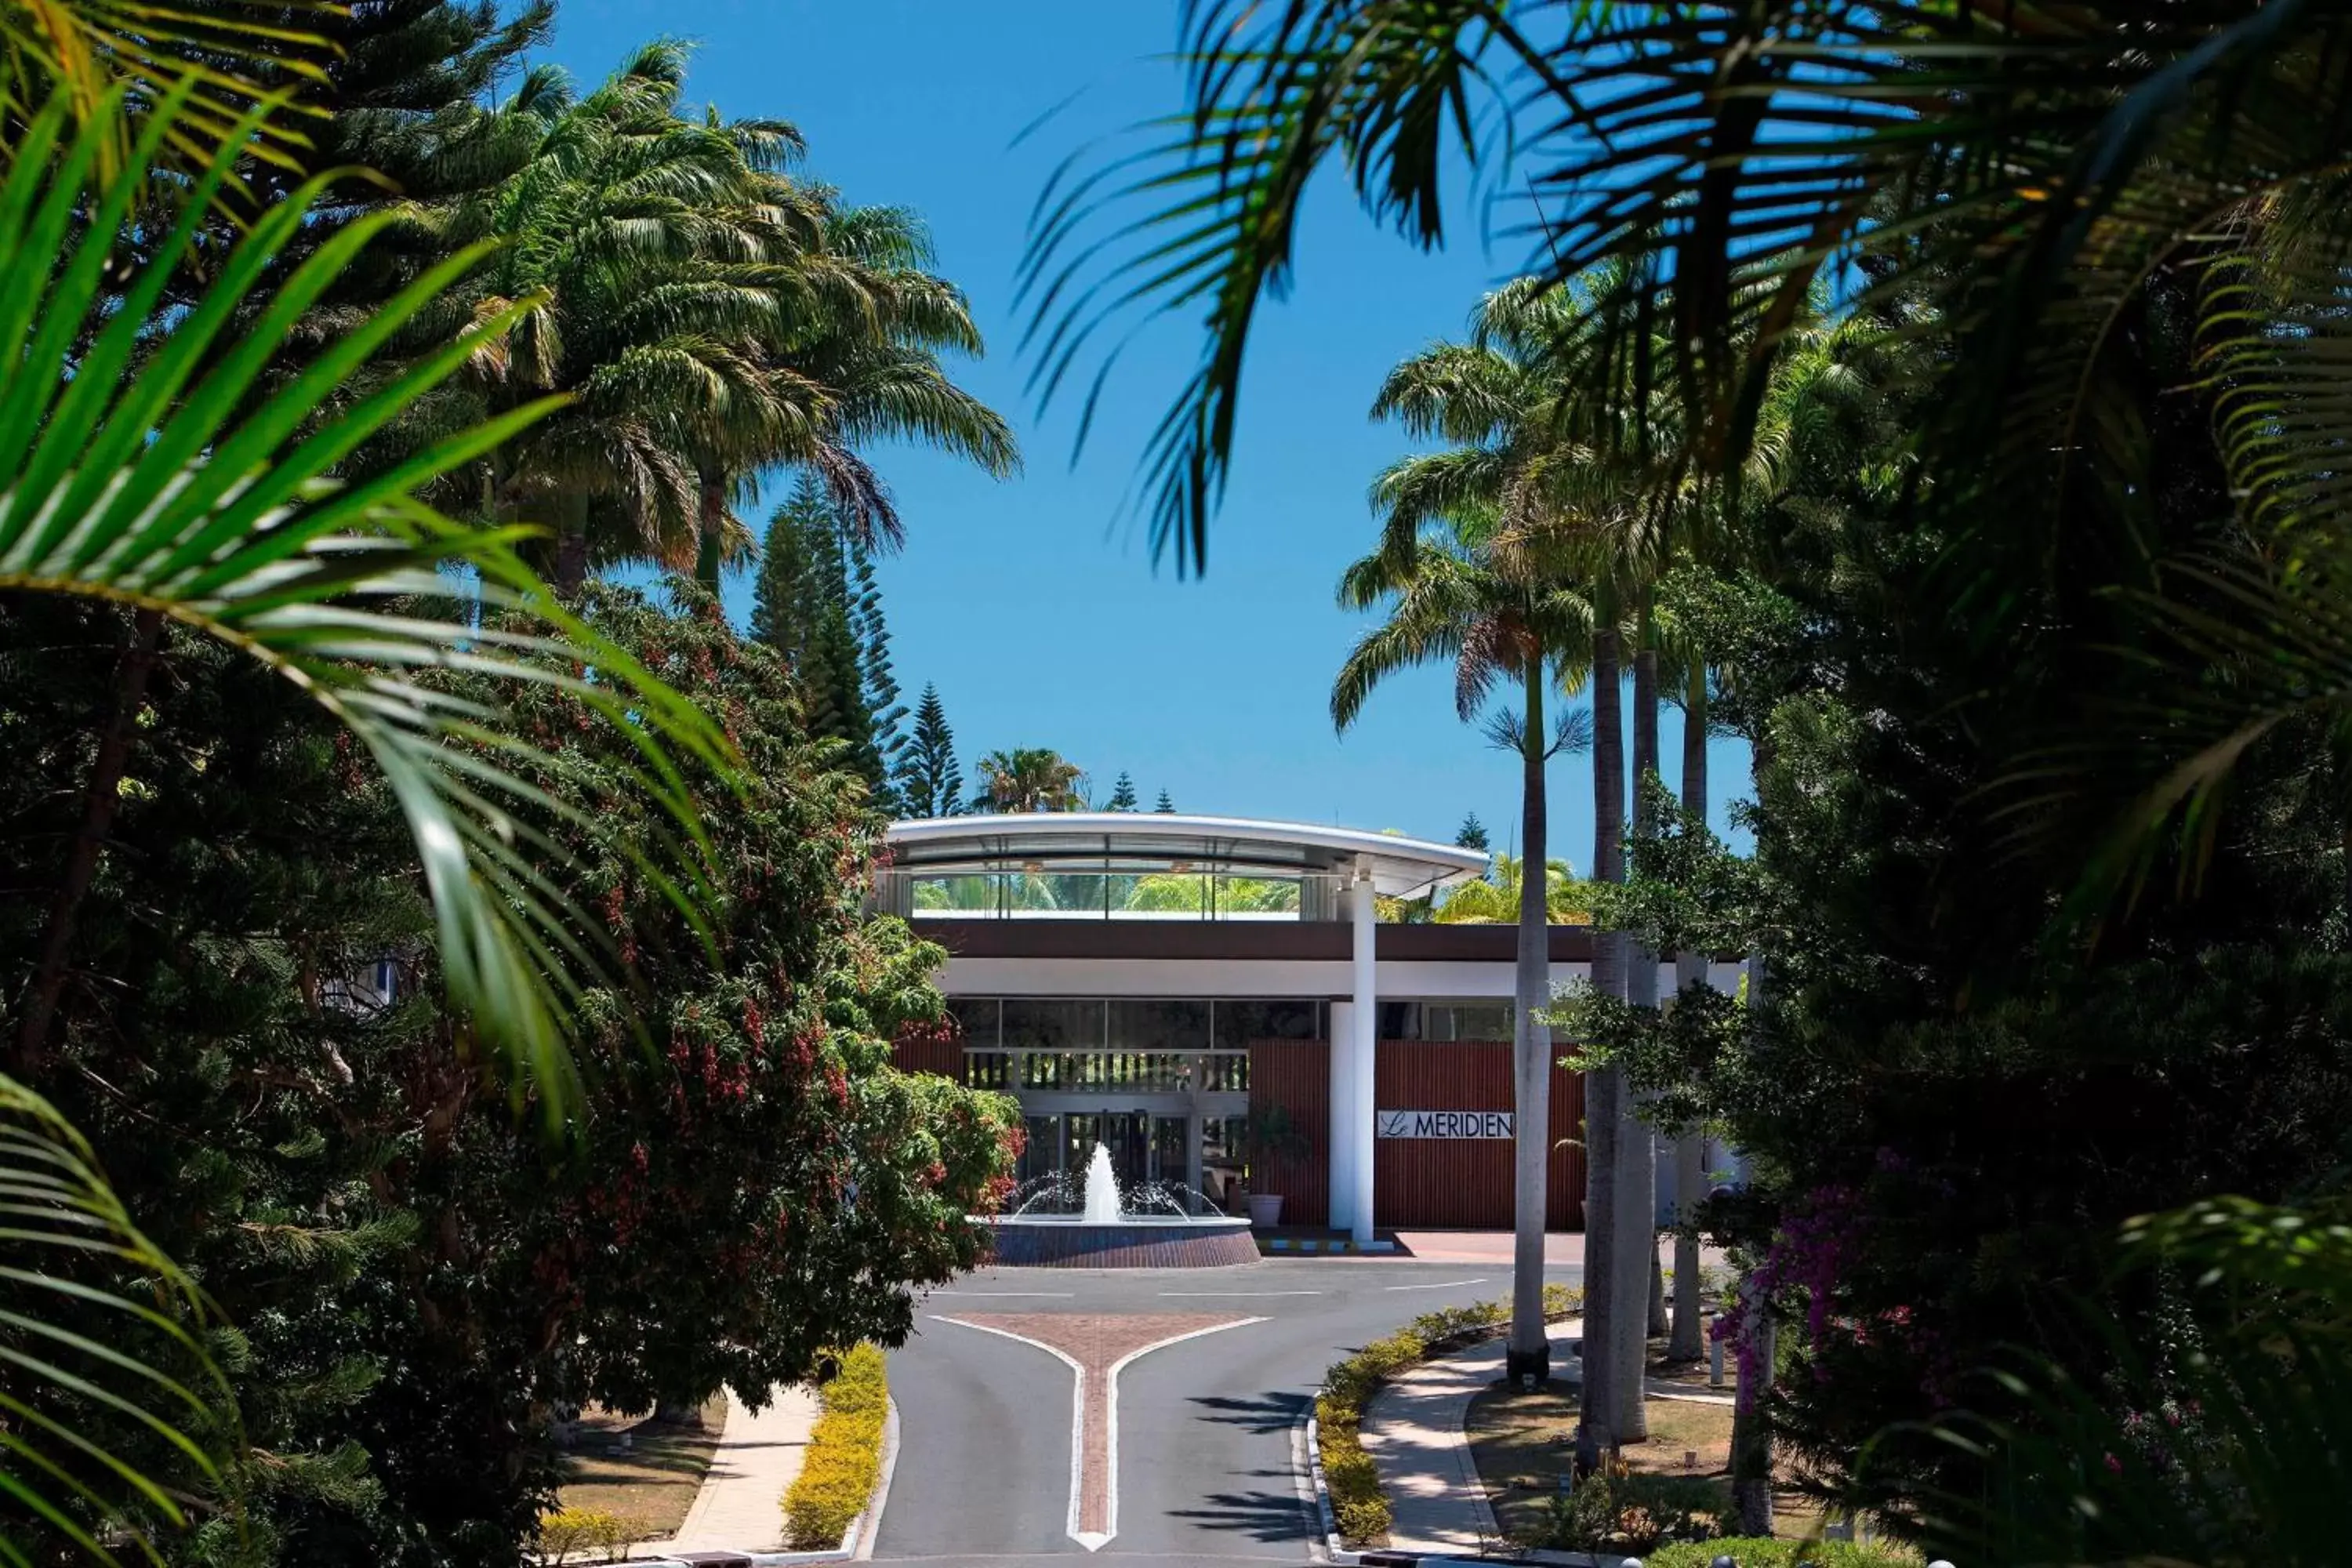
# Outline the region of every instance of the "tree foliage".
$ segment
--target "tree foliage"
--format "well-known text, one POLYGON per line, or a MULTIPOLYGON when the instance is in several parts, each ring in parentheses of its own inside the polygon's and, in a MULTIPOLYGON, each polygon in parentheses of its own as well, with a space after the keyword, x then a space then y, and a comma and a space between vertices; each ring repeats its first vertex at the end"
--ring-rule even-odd
MULTIPOLYGON (((513 1115, 458 1016, 438 1001, 431 916, 389 791, 299 698, 222 648, 174 633, 129 776, 116 855, 94 893, 81 968, 90 983, 46 1076, 153 1243, 188 1263, 222 1314, 217 1352, 253 1441, 199 1497, 195 1533, 164 1547, 173 1562, 510 1564, 557 1474, 550 1413, 588 1400, 625 1410, 703 1398, 724 1384, 755 1403, 845 1340, 896 1343, 911 1325, 912 1290, 976 1262, 979 1238, 962 1218, 1002 1176, 1015 1122, 1006 1101, 887 1067, 890 1037, 938 1018, 937 950, 857 910, 882 822, 802 728, 793 686, 772 654, 733 637, 680 584, 685 614, 599 589, 583 605, 600 636, 689 691, 734 738, 748 768, 740 792, 698 778, 715 861, 709 944, 625 849, 659 822, 629 784, 637 752, 560 685, 517 707, 516 722, 544 749, 533 784, 582 811, 535 824, 572 850, 564 889, 604 922, 626 967, 578 1002, 588 1033, 583 1096, 556 1146, 513 1115)), ((7 710, 19 726, 73 710, 110 679, 110 649, 96 613, 68 606, 0 619, 9 655, 50 650, 7 710)), ((34 820, 68 755, 35 753, 8 781, 12 820, 34 820)), ((41 868, 46 837, 6 839, 11 885, 41 868)))
POLYGON ((956 816, 964 809, 962 775, 955 755, 955 740, 936 686, 926 682, 895 778, 898 798, 905 814, 918 818, 956 816))

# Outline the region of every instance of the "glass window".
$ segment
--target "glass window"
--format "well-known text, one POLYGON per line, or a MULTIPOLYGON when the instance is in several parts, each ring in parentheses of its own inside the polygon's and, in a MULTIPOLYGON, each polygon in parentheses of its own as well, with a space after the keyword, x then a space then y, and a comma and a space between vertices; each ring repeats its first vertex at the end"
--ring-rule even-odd
POLYGON ((967 1050, 965 1054, 966 1083, 973 1088, 1001 1089, 1012 1088, 1013 1058, 1007 1052, 967 1050))
POLYGON ((1268 1039, 1322 1039, 1321 1003, 1312 1000, 1269 1000, 1265 1001, 1219 1001, 1215 1006, 1215 1046, 1225 1048, 1245 1047, 1251 1041, 1268 1039))
POLYGON ((1387 1040, 1415 1040, 1423 1038, 1420 1004, 1409 1002, 1383 1002, 1377 1005, 1377 1038, 1387 1040))
POLYGON ((1104 1041, 1105 1004, 1097 1000, 1006 999, 1002 1013, 1003 1045, 1006 1049, 1099 1050, 1104 1041))
POLYGON ((1024 1118, 1026 1140, 1018 1166, 1018 1181, 1024 1184, 1055 1175, 1058 1170, 1061 1152, 1060 1118, 1053 1115, 1034 1115, 1024 1118))
POLYGON ((1200 1089, 1209 1092, 1247 1092, 1250 1059, 1245 1052, 1208 1054, 1200 1058, 1200 1089))
POLYGON ((1218 918, 1263 918, 1281 916, 1297 917, 1300 911, 1300 883, 1295 880, 1233 876, 1217 876, 1212 890, 1213 909, 1218 918))
POLYGON ((1434 1040, 1459 1041, 1509 1041, 1514 1034, 1514 1005, 1508 1002, 1481 1001, 1427 1005, 1424 1010, 1424 1037, 1434 1040))
POLYGON ((1243 1179, 1245 1117, 1202 1117, 1202 1186, 1204 1195, 1222 1210, 1232 1214, 1241 1207, 1240 1184, 1243 1179))
POLYGON ((960 997, 948 999, 946 1009, 957 1025, 960 1037, 969 1049, 993 1049, 998 1042, 999 1001, 995 998, 960 997))
POLYGON ((1190 1051, 1207 1049, 1211 1040, 1211 1005, 1205 1001, 1174 1000, 1117 1001, 1108 1003, 1108 1046, 1115 1051, 1160 1050, 1190 1051))

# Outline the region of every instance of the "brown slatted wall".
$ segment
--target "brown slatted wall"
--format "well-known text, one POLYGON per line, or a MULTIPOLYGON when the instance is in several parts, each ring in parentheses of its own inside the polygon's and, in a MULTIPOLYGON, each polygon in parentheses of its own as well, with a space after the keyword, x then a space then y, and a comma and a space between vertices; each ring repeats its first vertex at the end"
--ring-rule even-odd
POLYGON ((964 1041, 960 1035, 942 1037, 940 1030, 911 1031, 893 1041, 892 1064, 901 1071, 933 1073, 961 1080, 964 1073, 964 1041))
POLYGON ((1328 1218, 1328 1046, 1324 1041, 1256 1040, 1248 1044, 1251 1103, 1255 1106, 1272 1104, 1283 1107, 1307 1136, 1311 1151, 1304 1160, 1269 1162, 1266 1171, 1253 1173, 1252 1190, 1282 1194, 1284 1197, 1282 1222, 1285 1226, 1323 1226, 1328 1218))
MULTIPOLYGON (((1382 1139, 1375 1142, 1375 1213, 1381 1227, 1509 1228, 1513 1213, 1512 1142, 1506 1140, 1453 1141, 1382 1139)), ((1274 1164, 1258 1188, 1285 1194, 1284 1224, 1318 1226, 1328 1222, 1328 1046, 1324 1042, 1256 1041, 1250 1045, 1251 1101, 1281 1105, 1308 1131, 1313 1152, 1306 1161, 1274 1164)), ((1383 1041, 1378 1048, 1375 1099, 1379 1109, 1511 1110, 1514 1097, 1510 1044, 1383 1041)), ((1562 1147, 1563 1140, 1580 1139, 1582 1080, 1580 1075, 1554 1067, 1550 1098, 1551 1163, 1547 1222, 1552 1229, 1581 1229, 1585 1172, 1581 1147, 1562 1147)))
MULTIPOLYGON (((1375 1214, 1381 1227, 1508 1228, 1513 1215, 1513 1142, 1508 1140, 1431 1140, 1378 1139, 1375 1143, 1375 1214)), ((1376 1058, 1376 1100, 1378 1110, 1507 1110, 1513 1109, 1512 1047, 1507 1043, 1381 1041, 1376 1058)), ((1580 1137, 1581 1077, 1554 1067, 1549 1099, 1551 1152, 1547 1221, 1551 1229, 1581 1229, 1585 1173, 1581 1147, 1562 1147, 1562 1141, 1580 1137)))

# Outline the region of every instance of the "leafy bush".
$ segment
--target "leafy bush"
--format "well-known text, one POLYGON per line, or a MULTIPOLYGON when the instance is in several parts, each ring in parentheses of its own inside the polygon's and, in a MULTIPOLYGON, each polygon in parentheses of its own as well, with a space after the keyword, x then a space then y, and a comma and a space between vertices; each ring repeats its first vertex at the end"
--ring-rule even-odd
POLYGON ((646 1532, 644 1523, 633 1516, 592 1509, 564 1508, 543 1514, 538 1526, 537 1552, 542 1563, 559 1564, 572 1561, 576 1553, 580 1562, 592 1561, 592 1554, 601 1553, 604 1563, 620 1562, 629 1546, 646 1532))
POLYGON ((846 1530, 865 1509, 878 1477, 882 1435, 887 1411, 887 1390, 883 1352, 872 1344, 859 1344, 842 1356, 839 1373, 819 1391, 823 1410, 812 1434, 801 1470, 783 1500, 788 1541, 795 1550, 819 1550, 837 1546, 846 1530))
POLYGON ((1559 1550, 1647 1552, 1662 1543, 1710 1542, 1721 1533, 1729 1514, 1728 1498, 1721 1482, 1708 1478, 1633 1473, 1620 1465, 1595 1475, 1553 1503, 1540 1545, 1559 1550))
POLYGON ((1844 1542, 1826 1542, 1745 1537, 1664 1545, 1644 1558, 1646 1568, 1707 1568, 1717 1555, 1728 1555, 1742 1568, 1791 1568, 1800 1563, 1811 1563, 1822 1568, 1917 1568, 1919 1559, 1896 1548, 1844 1542))
MULTIPOLYGON (((1360 1423, 1365 1407, 1381 1384, 1423 1360, 1508 1326, 1510 1309, 1506 1301, 1489 1301, 1421 1313, 1406 1328, 1369 1343, 1349 1359, 1328 1367, 1323 1388, 1317 1397, 1318 1443, 1336 1527, 1344 1542, 1359 1544, 1384 1536, 1392 1517, 1371 1459, 1360 1445, 1360 1423)), ((1581 1309, 1581 1292, 1563 1286, 1546 1285, 1543 1301, 1547 1319, 1563 1318, 1581 1309)))

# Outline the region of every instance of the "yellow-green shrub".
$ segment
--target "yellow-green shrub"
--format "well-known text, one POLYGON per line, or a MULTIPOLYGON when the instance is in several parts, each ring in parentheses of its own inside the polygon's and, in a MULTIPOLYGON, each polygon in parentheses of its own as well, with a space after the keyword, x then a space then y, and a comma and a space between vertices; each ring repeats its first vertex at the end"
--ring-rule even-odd
POLYGON ((537 1551, 541 1562, 555 1565, 570 1562, 575 1553, 587 1562, 589 1553, 602 1552, 604 1562, 619 1562, 628 1546, 646 1531, 643 1523, 633 1516, 593 1509, 563 1508, 543 1513, 538 1526, 537 1551))
MULTIPOLYGON (((1344 1542, 1359 1544, 1385 1535, 1393 1516, 1371 1459, 1360 1442, 1362 1412, 1381 1385, 1430 1356, 1500 1330, 1509 1322, 1509 1308, 1507 1302, 1492 1301, 1423 1313, 1408 1327, 1368 1344, 1355 1355, 1328 1368, 1316 1404, 1318 1450, 1336 1527, 1344 1542)), ((1547 1319, 1565 1317, 1581 1309, 1581 1291, 1548 1284, 1543 1294, 1547 1319)))
POLYGON ((877 1347, 862 1343, 842 1356, 838 1374, 820 1389, 821 1413, 805 1452, 802 1470, 782 1500, 789 1543, 796 1550, 816 1550, 836 1546, 848 1527, 865 1508, 878 1477, 882 1436, 887 1411, 887 1391, 883 1353, 877 1347))

